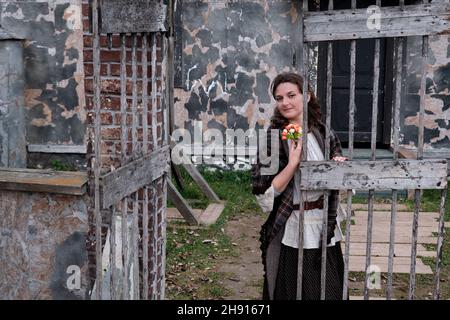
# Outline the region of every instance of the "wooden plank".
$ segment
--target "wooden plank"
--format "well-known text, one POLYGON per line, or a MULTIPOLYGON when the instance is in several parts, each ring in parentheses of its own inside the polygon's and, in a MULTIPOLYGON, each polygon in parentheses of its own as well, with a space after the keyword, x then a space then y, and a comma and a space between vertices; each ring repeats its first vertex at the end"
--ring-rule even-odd
POLYGON ((59 171, 36 169, 6 168, 0 168, 0 189, 16 191, 39 192, 56 193, 61 194, 78 195, 82 195, 86 193, 88 178, 86 172, 79 172, 59 171))
POLYGON ((183 216, 188 224, 193 225, 197 225, 199 224, 197 219, 194 214, 192 209, 177 190, 170 180, 167 180, 167 187, 168 195, 169 199, 173 202, 179 211, 183 216))
POLYGON ((161 270, 162 278, 160 282, 160 300, 165 300, 165 296, 166 280, 165 276, 166 274, 166 258, 167 236, 167 193, 168 195, 167 188, 167 181, 171 179, 168 178, 168 174, 164 174, 162 182, 163 186, 163 206, 162 210, 161 237, 162 244, 161 245, 161 270))
POLYGON ((356 41, 352 39, 350 49, 350 85, 349 108, 349 139, 348 146, 349 160, 353 159, 354 135, 354 122, 355 124, 354 118, 356 105, 355 104, 355 97, 356 75, 356 41))
POLYGON ((102 231, 101 233, 102 218, 100 210, 100 181, 101 159, 101 135, 100 128, 101 124, 100 119, 100 96, 101 92, 100 65, 100 46, 99 23, 98 0, 93 0, 92 5, 92 21, 93 43, 93 82, 94 92, 93 101, 95 114, 94 127, 94 149, 95 155, 93 164, 94 166, 94 208, 96 252, 96 292, 95 299, 99 300, 102 299, 102 284, 103 280, 102 263, 102 231))
POLYGON ((330 189, 334 190, 347 189, 367 190, 371 189, 378 190, 384 190, 395 189, 399 190, 410 189, 443 189, 447 187, 447 160, 380 160, 378 161, 350 161, 339 163, 328 161, 301 162, 300 167, 302 177, 301 184, 301 190, 321 190, 330 189))
POLYGON ((403 9, 397 6, 380 7, 380 31, 375 28, 370 29, 367 26, 369 15, 366 8, 342 10, 310 12, 305 13, 304 30, 305 41, 309 42, 375 38, 392 37, 419 36, 438 34, 446 34, 450 33, 449 21, 450 17, 450 4, 446 3, 434 3, 430 4, 408 5, 403 9))
POLYGON ((321 252, 321 287, 320 300, 325 300, 326 284, 326 277, 327 255, 327 237, 328 217, 329 195, 329 191, 325 190, 323 193, 324 201, 323 209, 322 228, 322 232, 321 237, 322 235, 321 252))
POLYGON ((182 163, 183 166, 199 187, 205 195, 210 201, 216 202, 220 202, 220 198, 217 195, 212 189, 207 182, 199 172, 196 167, 192 164, 182 163))
POLYGON ((111 300, 117 300, 118 276, 117 270, 116 253, 116 226, 117 222, 116 215, 116 208, 113 204, 112 209, 111 215, 110 238, 109 237, 110 243, 110 258, 109 256, 110 264, 110 294, 111 300))
POLYGON ((428 36, 424 36, 422 39, 422 61, 421 70, 420 93, 420 98, 419 121, 418 136, 417 155, 417 159, 420 160, 423 158, 424 134, 424 116, 425 110, 426 80, 426 76, 428 61, 428 36))
POLYGON ((28 152, 51 153, 55 153, 76 154, 86 154, 87 152, 87 146, 85 145, 63 145, 43 144, 31 144, 27 145, 28 152))
POLYGON ((447 190, 443 189, 445 190, 441 190, 441 196, 440 207, 439 214, 440 212, 439 225, 438 234, 437 249, 436 270, 434 282, 435 286, 433 297, 436 301, 440 299, 440 275, 442 263, 443 255, 443 248, 444 234, 445 230, 444 227, 445 209, 445 205, 447 193, 447 190))
POLYGON ((101 28, 101 33, 133 33, 146 32, 167 31, 167 5, 158 0, 100 0, 101 10, 101 19, 102 23, 101 28))
POLYGON ((139 216, 138 218, 139 210, 139 205, 138 192, 135 192, 132 196, 133 202, 132 223, 131 248, 132 248, 131 252, 131 256, 133 263, 133 300, 139 300, 140 296, 139 285, 139 248, 138 244, 139 230, 139 216))
POLYGON ((152 290, 151 299, 156 301, 157 297, 157 284, 158 280, 157 275, 158 265, 157 267, 158 259, 158 249, 157 251, 158 236, 157 232, 158 228, 158 218, 157 197, 157 187, 155 181, 152 184, 152 241, 152 290))
POLYGON ((131 62, 132 76, 132 104, 131 108, 132 114, 132 157, 135 158, 138 153, 138 135, 137 137, 138 116, 137 105, 138 101, 137 84, 137 34, 132 34, 132 58, 131 62))
POLYGON ((169 164, 169 148, 167 146, 157 150, 111 172, 101 177, 102 195, 102 204, 103 208, 106 208, 117 202, 121 199, 147 185, 164 174, 164 172, 168 170, 169 164))
MULTIPOLYGON (((326 160, 330 159, 330 139, 331 117, 332 91, 332 78, 333 46, 331 41, 329 41, 327 49, 327 70, 326 93, 326 124, 325 147, 325 154, 324 156, 326 160)), ((329 8, 333 6, 333 2, 329 1, 329 8)))
POLYGON ((144 154, 147 154, 148 150, 148 137, 149 133, 148 122, 148 58, 147 60, 148 52, 148 34, 143 32, 142 37, 142 96, 142 119, 143 141, 142 139, 143 147, 142 149, 144 154))
POLYGON ((375 39, 375 43, 374 66, 374 79, 372 95, 373 93, 372 115, 372 119, 371 142, 371 160, 375 160, 376 146, 377 137, 378 113, 378 105, 379 87, 380 69, 379 64, 380 66, 380 39, 375 39))
POLYGON ((371 264, 372 235, 373 229, 373 216, 374 190, 370 188, 369 193, 368 209, 367 226, 367 231, 366 254, 365 274, 364 289, 364 296, 365 300, 368 300, 369 296, 368 280, 370 275, 368 271, 371 264))
POLYGON ((390 226, 389 250, 388 267, 387 295, 387 300, 391 300, 393 295, 393 264, 394 260, 395 240, 395 236, 397 216, 397 203, 398 195, 397 190, 393 190, 392 193, 391 215, 390 226))
POLYGON ((403 38, 398 38, 395 42, 395 49, 396 53, 395 57, 396 61, 395 94, 395 101, 393 117, 394 116, 393 126, 394 124, 393 133, 393 146, 394 160, 398 159, 399 136, 400 124, 400 116, 401 100, 402 94, 401 96, 402 78, 402 69, 403 51, 405 39, 403 38))
POLYGON ((120 35, 121 40, 120 67, 120 86, 121 94, 120 101, 121 123, 121 164, 124 165, 126 161, 127 157, 127 149, 128 135, 127 120, 126 122, 127 114, 127 104, 126 93, 127 95, 126 86, 127 79, 126 56, 126 37, 125 33, 120 35))
POLYGON ((122 277, 123 282, 122 287, 123 285, 123 293, 122 300, 130 300, 129 292, 130 294, 129 287, 129 275, 130 267, 129 269, 130 262, 128 258, 128 229, 128 197, 125 197, 122 201, 122 238, 123 266, 123 279, 122 277))
POLYGON ((153 150, 157 150, 157 101, 156 97, 157 93, 156 72, 157 67, 156 62, 156 51, 157 41, 155 33, 151 33, 151 42, 152 50, 151 57, 152 59, 151 64, 151 68, 152 72, 151 79, 152 84, 151 87, 152 101, 151 105, 152 109, 152 128, 153 146, 153 150))

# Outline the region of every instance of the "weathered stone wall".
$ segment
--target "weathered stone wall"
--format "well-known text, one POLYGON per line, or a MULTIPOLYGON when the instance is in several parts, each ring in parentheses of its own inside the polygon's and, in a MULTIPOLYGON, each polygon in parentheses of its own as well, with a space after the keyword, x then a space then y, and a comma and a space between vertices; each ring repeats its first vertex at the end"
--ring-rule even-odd
MULTIPOLYGON (((429 36, 429 62, 426 68, 427 79, 426 80, 426 90, 424 124, 424 140, 425 148, 433 149, 446 148, 450 148, 450 91, 450 37, 447 35, 429 36)), ((407 43, 406 80, 406 84, 404 92, 404 100, 401 111, 401 125, 400 134, 401 142, 405 147, 414 148, 417 144, 419 118, 420 96, 421 58, 422 48, 422 37, 409 37, 407 43)))
POLYGON ((203 121, 203 129, 214 128, 224 132, 227 128, 238 129, 261 128, 268 125, 274 106, 269 88, 272 80, 281 71, 294 70, 301 60, 295 55, 295 38, 298 31, 299 11, 298 2, 269 0, 265 1, 212 1, 190 0, 177 2, 175 23, 176 37, 176 47, 175 110, 176 114, 175 123, 176 127, 189 129, 192 135, 195 121, 203 121))
POLYGON ((63 195, 0 190, 0 299, 84 299, 88 296, 87 287, 87 252, 85 244, 88 226, 87 208, 83 197, 63 195), (80 286, 76 288, 78 282, 80 286))
MULTIPOLYGON (((57 144, 85 146, 86 134, 85 123, 86 119, 83 78, 81 0, 19 1, 2 1, 0 3, 1 23, 2 27, 25 39, 24 46, 25 91, 26 121, 26 139, 28 144, 37 145, 57 144)), ((39 163, 34 163, 30 165, 38 167, 39 163)))

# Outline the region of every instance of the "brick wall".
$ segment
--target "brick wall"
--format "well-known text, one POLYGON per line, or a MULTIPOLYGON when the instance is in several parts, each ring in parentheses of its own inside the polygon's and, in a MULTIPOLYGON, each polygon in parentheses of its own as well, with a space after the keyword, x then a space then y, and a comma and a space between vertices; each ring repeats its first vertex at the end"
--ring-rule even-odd
MULTIPOLYGON (((137 134, 139 142, 133 151, 132 134, 132 125, 133 121, 132 104, 132 37, 127 34, 126 41, 126 80, 126 98, 127 102, 126 127, 121 128, 121 119, 122 115, 120 109, 121 94, 120 75, 120 62, 121 42, 120 35, 114 34, 109 48, 107 35, 101 35, 100 39, 101 109, 101 170, 103 174, 121 166, 142 155, 138 150, 142 150, 143 131, 142 122, 143 115, 142 108, 142 80, 143 70, 141 62, 142 54, 142 38, 138 35, 137 42, 137 92, 139 98, 137 102, 137 134), (121 149, 121 137, 124 129, 127 133, 127 154, 122 158, 121 149)), ((156 293, 158 298, 163 298, 164 293, 164 264, 165 212, 165 192, 166 188, 164 178, 156 180, 157 199, 156 203, 152 203, 153 196, 152 192, 153 188, 149 188, 149 274, 149 297, 156 293), (154 249, 152 243, 155 230, 153 230, 153 208, 157 211, 158 228, 157 233, 157 261, 152 261, 154 249), (152 273, 155 262, 157 266, 157 274, 152 273), (151 287, 156 276, 157 288, 151 287)), ((90 213, 91 230, 87 243, 89 254, 92 284, 95 279, 95 225, 93 209, 93 174, 90 161, 94 155, 93 126, 94 121, 93 88, 93 38, 91 28, 91 16, 90 1, 83 0, 82 4, 83 26, 84 33, 83 38, 84 47, 83 54, 84 59, 85 81, 86 104, 88 111, 88 130, 89 134, 88 153, 88 162, 91 185, 91 193, 92 203, 90 213)), ((164 145, 164 128, 161 95, 157 96, 157 104, 153 107, 151 98, 152 92, 151 43, 149 35, 148 40, 149 47, 147 60, 148 92, 148 148, 150 152, 164 145), (152 108, 157 108, 157 142, 154 146, 152 132, 152 108)), ((157 35, 157 92, 162 93, 162 35, 157 35)), ((140 190, 138 194, 139 201, 140 231, 142 240, 142 216, 143 194, 144 190, 140 190)), ((103 236, 107 233, 109 212, 103 214, 104 229, 103 236)), ((142 241, 141 239, 139 256, 142 257, 142 241)), ((128 209, 131 214, 132 208, 130 200, 128 209)), ((120 203, 115 210, 121 212, 120 203)), ((142 280, 142 264, 140 272, 142 280)), ((139 287, 142 291, 142 281, 139 287)))

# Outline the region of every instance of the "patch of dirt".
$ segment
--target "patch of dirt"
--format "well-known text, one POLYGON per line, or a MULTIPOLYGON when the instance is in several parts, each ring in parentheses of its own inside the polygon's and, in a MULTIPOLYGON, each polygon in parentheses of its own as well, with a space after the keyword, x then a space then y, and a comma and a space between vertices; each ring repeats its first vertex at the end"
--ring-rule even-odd
POLYGON ((232 293, 223 298, 233 300, 254 300, 262 298, 263 270, 263 266, 261 260, 261 254, 259 246, 259 233, 261 226, 264 222, 264 217, 257 215, 251 216, 241 216, 237 219, 228 221, 225 228, 226 234, 231 238, 231 242, 235 244, 238 252, 238 257, 227 257, 218 268, 218 272, 224 273, 226 275, 221 284, 232 293))

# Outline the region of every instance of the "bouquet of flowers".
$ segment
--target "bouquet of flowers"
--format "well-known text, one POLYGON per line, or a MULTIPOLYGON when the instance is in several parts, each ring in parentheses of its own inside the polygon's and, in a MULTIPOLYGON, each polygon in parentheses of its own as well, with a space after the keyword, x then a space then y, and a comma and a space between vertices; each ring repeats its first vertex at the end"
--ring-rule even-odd
POLYGON ((293 140, 295 144, 295 147, 297 147, 297 144, 300 137, 302 137, 303 134, 302 129, 299 125, 295 124, 290 124, 286 126, 282 132, 282 140, 293 140))

